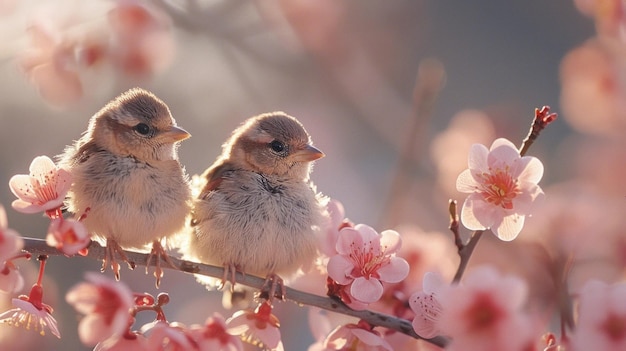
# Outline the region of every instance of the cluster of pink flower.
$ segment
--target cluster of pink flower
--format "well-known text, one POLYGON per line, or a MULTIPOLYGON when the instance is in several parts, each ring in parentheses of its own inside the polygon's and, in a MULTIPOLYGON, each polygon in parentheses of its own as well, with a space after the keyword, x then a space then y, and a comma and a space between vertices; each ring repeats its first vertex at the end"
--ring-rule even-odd
POLYGON ((90 23, 71 23, 65 26, 41 20, 33 22, 28 30, 30 45, 18 58, 19 65, 23 71, 45 100, 52 105, 64 106, 80 100, 84 93, 82 77, 87 71, 107 65, 124 77, 147 77, 167 67, 173 58, 174 46, 169 18, 148 2, 140 0, 115 0, 101 21, 90 19, 90 23))
MULTIPOLYGON (((402 240, 397 232, 389 230, 378 233, 367 225, 353 224, 346 219, 340 202, 332 201, 329 207, 332 221, 320 240, 319 276, 326 282, 327 294, 342 301, 355 310, 383 306, 383 310, 403 320, 411 320, 416 333, 423 338, 449 337, 448 350, 555 350, 565 347, 580 351, 599 346, 603 350, 623 350, 626 346, 626 283, 611 285, 591 280, 579 293, 577 328, 571 335, 563 334, 559 340, 552 334, 543 335, 548 316, 538 316, 527 304, 528 287, 524 280, 511 275, 503 275, 490 266, 475 267, 460 283, 445 284, 443 277, 429 271, 422 277, 423 289, 417 293, 412 285, 404 284, 409 274, 409 262, 400 256, 402 240)), ((163 307, 170 299, 164 292, 156 298, 146 294, 134 294, 125 285, 94 273, 67 293, 65 300, 84 316, 78 330, 81 341, 97 350, 155 350, 174 349, 197 350, 243 350, 242 340, 273 350, 283 350, 278 321, 270 301, 261 301, 256 308, 237 311, 227 320, 217 313, 210 316, 203 325, 186 326, 166 319, 163 307), (143 310, 157 313, 154 322, 134 330, 135 315, 143 310)), ((479 231, 491 229, 501 240, 513 240, 521 231, 525 218, 544 193, 538 185, 543 173, 543 164, 534 157, 522 156, 512 143, 504 139, 497 139, 489 148, 475 144, 471 149, 467 168, 457 179, 457 190, 470 194, 463 205, 461 221, 468 229, 479 231)), ((47 157, 37 157, 30 166, 30 175, 14 176, 9 183, 17 198, 12 208, 26 213, 43 212, 51 219, 47 242, 69 256, 81 252, 89 242, 89 236, 79 220, 63 219, 60 207, 71 182, 70 174, 59 168, 47 157)), ((375 326, 365 320, 344 320, 332 325, 334 317, 311 311, 312 328, 318 341, 309 350, 391 350, 398 348, 397 333, 375 326)), ((41 264, 39 278, 28 295, 13 299, 14 308, 0 315, 0 323, 37 330, 43 335, 48 328, 54 336, 60 336, 51 308, 43 302, 42 279, 46 257, 39 257, 41 264)), ((29 255, 21 252, 24 240, 7 225, 3 208, 0 212, 0 262, 4 263, 0 276, 0 289, 12 293, 24 285, 12 261, 29 255)))

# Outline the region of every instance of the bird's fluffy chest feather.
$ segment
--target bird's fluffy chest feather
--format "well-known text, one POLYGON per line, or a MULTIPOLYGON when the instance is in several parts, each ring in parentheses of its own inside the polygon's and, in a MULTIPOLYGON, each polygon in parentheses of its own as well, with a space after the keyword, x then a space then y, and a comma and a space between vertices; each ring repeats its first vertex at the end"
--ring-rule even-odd
POLYGON ((235 264, 248 273, 261 275, 273 272, 290 274, 294 272, 302 265, 313 259, 316 249, 316 241, 315 230, 323 224, 324 216, 324 209, 312 187, 307 183, 300 181, 289 181, 248 171, 233 171, 225 174, 219 188, 211 192, 203 199, 196 202, 196 212, 203 215, 196 228, 197 242, 202 246, 197 248, 203 259, 215 264, 235 264))
POLYGON ((156 239, 173 234, 182 228, 189 209, 189 189, 180 166, 176 160, 162 161, 154 165, 149 165, 127 157, 120 157, 106 153, 92 155, 88 160, 73 167, 74 182, 70 194, 70 211, 81 214, 86 208, 90 209, 85 222, 88 229, 94 234, 101 237, 110 237, 116 240, 120 245, 132 247, 142 247, 156 239))

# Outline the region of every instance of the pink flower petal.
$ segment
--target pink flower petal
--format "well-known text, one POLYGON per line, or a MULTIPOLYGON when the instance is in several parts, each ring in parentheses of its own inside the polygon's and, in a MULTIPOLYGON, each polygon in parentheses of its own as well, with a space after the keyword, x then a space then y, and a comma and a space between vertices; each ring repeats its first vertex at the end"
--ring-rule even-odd
MULTIPOLYGON (((511 165, 514 161, 519 159, 520 157, 518 150, 514 147, 510 147, 509 145, 504 144, 496 147, 491 149, 488 156, 488 165, 493 169, 503 169, 511 165)), ((496 143, 494 141, 494 146, 496 143)))
POLYGON ((380 246, 383 247, 383 251, 388 254, 396 253, 400 248, 402 244, 402 240, 400 236, 396 231, 392 230, 386 230, 381 233, 380 238, 380 246))
POLYGON ((1 231, 8 228, 8 221, 4 207, 0 204, 0 231, 1 231))
POLYGON ((499 238, 504 241, 510 241, 516 238, 522 229, 525 221, 525 217, 520 215, 516 213, 512 213, 512 214, 505 216, 500 223, 494 224, 492 228, 496 233, 499 238))
POLYGON ((409 271, 409 266, 406 260, 402 258, 396 257, 391 257, 389 263, 390 264, 385 265, 378 269, 380 280, 389 283, 396 283, 400 282, 405 279, 408 275, 409 271))
POLYGON ((435 297, 428 293, 422 291, 413 294, 409 300, 409 304, 411 308, 415 313, 415 316, 412 322, 413 328, 418 335, 424 338, 432 338, 442 333, 437 326, 437 320, 442 310, 441 305, 435 297))
POLYGON ((433 272, 425 272, 423 280, 423 290, 426 294, 430 294, 435 293, 442 288, 446 286, 446 284, 441 274, 433 272))
POLYGON ((473 144, 470 148, 468 160, 468 168, 473 171, 484 172, 488 172, 488 167, 487 160, 489 151, 484 145, 480 144, 473 144))
POLYGON ((495 215, 494 210, 483 201, 480 196, 474 193, 468 196, 464 202, 461 211, 461 221, 465 227, 471 230, 480 230, 487 229, 493 222, 495 215))
POLYGON ((10 178, 9 183, 10 188, 13 194, 18 197, 20 202, 25 204, 24 206, 30 205, 38 200, 37 196, 32 190, 31 179, 30 175, 21 175, 15 175, 10 178))
POLYGON ((456 181, 456 187, 457 191, 465 193, 472 193, 476 191, 478 184, 472 173, 471 169, 466 169, 459 175, 456 181))
POLYGON ((350 290, 350 294, 356 299, 365 303, 372 303, 377 301, 381 298, 383 291, 383 287, 380 281, 372 278, 368 279, 361 277, 357 277, 352 284, 350 290))
POLYGON ((353 279, 351 273, 354 268, 354 263, 346 258, 345 256, 339 255, 335 255, 329 259, 328 266, 327 264, 328 275, 339 284, 346 285, 350 283, 353 279))
POLYGON ((24 284, 24 280, 21 274, 15 269, 9 269, 5 272, 0 272, 0 290, 9 293, 15 293, 19 291, 23 288, 24 284))
POLYGON ((534 157, 525 156, 521 158, 527 163, 517 178, 521 181, 524 181, 536 184, 541 180, 544 172, 544 167, 540 160, 534 157))
POLYGON ((358 224, 354 227, 359 233, 359 237, 360 237, 363 243, 371 242, 375 242, 374 246, 378 246, 378 243, 380 239, 380 235, 371 227, 367 225, 363 224, 358 224))
POLYGON ((349 255, 351 251, 353 246, 362 247, 363 243, 362 237, 358 231, 354 228, 350 227, 340 229, 336 245, 336 250, 339 254, 344 255, 349 255))
MULTIPOLYGON (((351 330, 353 335, 357 337, 360 341, 369 346, 380 346, 384 348, 382 349, 389 350, 393 350, 393 348, 380 336, 372 332, 359 328, 355 328, 351 330)), ((379 350, 381 348, 376 348, 379 350)))

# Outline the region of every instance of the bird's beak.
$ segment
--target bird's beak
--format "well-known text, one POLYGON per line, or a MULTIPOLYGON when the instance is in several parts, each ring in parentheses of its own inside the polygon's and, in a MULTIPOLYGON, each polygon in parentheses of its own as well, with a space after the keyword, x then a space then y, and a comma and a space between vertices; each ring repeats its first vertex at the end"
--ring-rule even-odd
POLYGON ((308 162, 316 160, 325 156, 323 152, 316 148, 310 145, 307 145, 303 148, 298 150, 292 154, 292 160, 299 162, 308 162))
POLYGON ((181 141, 187 139, 192 135, 185 130, 177 126, 172 126, 171 128, 162 132, 161 131, 160 138, 163 140, 167 142, 176 142, 181 141))

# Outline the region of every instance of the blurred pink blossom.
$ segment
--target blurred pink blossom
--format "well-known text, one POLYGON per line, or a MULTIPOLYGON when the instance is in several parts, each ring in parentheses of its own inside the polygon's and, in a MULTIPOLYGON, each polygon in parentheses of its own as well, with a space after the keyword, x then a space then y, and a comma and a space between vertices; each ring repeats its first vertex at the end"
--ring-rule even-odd
POLYGON ((42 97, 48 102, 56 106, 63 106, 78 101, 83 95, 83 87, 77 69, 74 53, 75 43, 64 37, 59 29, 47 27, 40 23, 35 23, 27 30, 30 36, 31 46, 23 54, 18 57, 18 64, 42 97))
POLYGON ((197 350, 193 341, 186 331, 185 327, 176 323, 171 324, 164 321, 157 321, 148 325, 149 327, 143 331, 149 332, 148 341, 148 349, 151 351, 186 351, 197 350))
POLYGON ((592 350, 615 351, 626 349, 626 283, 618 283, 610 285, 597 280, 589 280, 581 290, 578 308, 578 321, 576 330, 571 340, 572 351, 584 350, 592 350))
POLYGON ((57 326, 57 322, 51 314, 52 308, 42 302, 43 290, 40 285, 34 285, 29 296, 22 295, 18 298, 12 299, 12 303, 15 308, 0 314, 0 323, 6 323, 8 325, 35 331, 41 335, 45 335, 45 330, 49 329, 52 334, 60 339, 60 333, 57 326))
POLYGON ((141 334, 135 333, 127 333, 119 338, 112 339, 108 339, 96 345, 93 351, 154 351, 149 348, 147 338, 141 334))
POLYGON ((9 185, 14 195, 19 198, 12 203, 13 208, 18 211, 24 213, 33 213, 45 211, 50 215, 61 207, 71 184, 71 174, 66 170, 62 168, 58 168, 51 159, 46 156, 38 156, 32 162, 29 168, 30 175, 15 175, 9 180, 9 185))
POLYGON ((435 273, 427 272, 424 277, 423 286, 423 290, 415 293, 410 297, 409 302, 411 309, 415 312, 415 316, 412 322, 413 328, 417 334, 424 338, 432 338, 442 334, 438 327, 438 321, 443 309, 441 304, 438 299, 439 291, 446 285, 441 276, 435 273))
POLYGON ((12 257, 20 252, 24 245, 23 239, 19 233, 12 229, 8 228, 8 222, 5 209, 1 204, 0 207, 0 264, 12 258, 12 257))
POLYGON ((310 351, 352 350, 357 351, 391 351, 393 349, 386 340, 365 321, 360 321, 356 324, 351 323, 339 326, 332 331, 328 336, 321 347, 317 347, 309 350, 310 351))
POLYGON ((108 339, 116 339, 122 336, 127 330, 131 319, 130 310, 133 306, 133 298, 132 293, 127 286, 96 273, 86 273, 86 282, 80 283, 72 288, 66 295, 66 301, 73 306, 80 313, 85 314, 79 325, 79 337, 85 345, 93 346, 108 339))
POLYGON ((447 350, 481 351, 512 350, 522 351, 535 344, 530 331, 534 331, 532 321, 521 310, 526 301, 528 288, 524 281, 514 276, 502 276, 494 269, 489 266, 482 266, 469 272, 464 279, 463 284, 451 286, 440 290, 437 297, 443 308, 436 327, 444 333, 453 339, 447 350))
POLYGON ((71 256, 85 249, 91 243, 90 235, 82 222, 72 219, 64 219, 60 217, 52 220, 49 226, 46 241, 49 246, 55 247, 60 250, 66 255, 71 256))
POLYGON ((227 327, 224 318, 218 313, 213 313, 202 326, 196 325, 192 325, 189 332, 191 336, 197 344, 199 351, 243 351, 243 346, 241 340, 237 337, 232 335, 227 332, 227 327))
POLYGON ((623 0, 573 0, 580 12, 595 19, 596 29, 599 35, 608 36, 624 39, 626 39, 626 7, 623 0))
POLYGON ((458 191, 471 194, 466 198, 461 211, 461 220, 464 226, 472 230, 490 229, 502 240, 509 241, 515 239, 524 225, 525 216, 530 215, 532 206, 537 200, 543 197, 543 192, 537 184, 543 176, 543 164, 537 158, 529 156, 521 157, 516 147, 505 138, 495 139, 489 150, 482 144, 474 144, 471 148, 468 161, 469 167, 458 176, 456 185, 458 191))
POLYGON ((112 30, 110 57, 114 65, 126 74, 142 77, 151 75, 163 69, 169 65, 173 58, 175 47, 172 35, 171 22, 168 16, 157 8, 149 6, 149 2, 137 0, 116 0, 114 7, 108 12, 108 20, 112 30))
POLYGON ((9 228, 5 210, 1 204, 0 207, 0 291, 9 292, 16 292, 22 289, 24 284, 24 279, 17 269, 17 267, 10 260, 20 253, 24 245, 23 238, 15 231, 9 228))
POLYGON ((24 279, 20 273, 15 265, 7 263, 4 267, 0 273, 0 291, 10 293, 14 293, 20 291, 24 286, 24 279))
POLYGON ((455 187, 455 182, 458 176, 465 168, 468 152, 473 144, 478 143, 485 144, 495 139, 496 135, 493 123, 486 112, 479 110, 462 110, 455 114, 446 129, 434 137, 433 141, 430 146, 430 153, 432 162, 436 165, 438 173, 436 178, 438 185, 445 193, 446 197, 454 197, 458 194, 455 187))
POLYGON ((626 47, 624 43, 610 38, 590 39, 577 48, 570 51, 563 59, 560 66, 561 94, 560 98, 564 117, 578 132, 619 137, 623 136, 626 129, 626 69, 626 47))
POLYGON ((235 312, 226 322, 227 328, 227 332, 232 335, 239 335, 250 340, 254 344, 263 345, 263 347, 273 350, 278 350, 282 351, 283 349, 279 327, 280 326, 278 318, 272 312, 272 307, 270 303, 266 301, 258 305, 254 311, 250 310, 243 310, 235 312))

